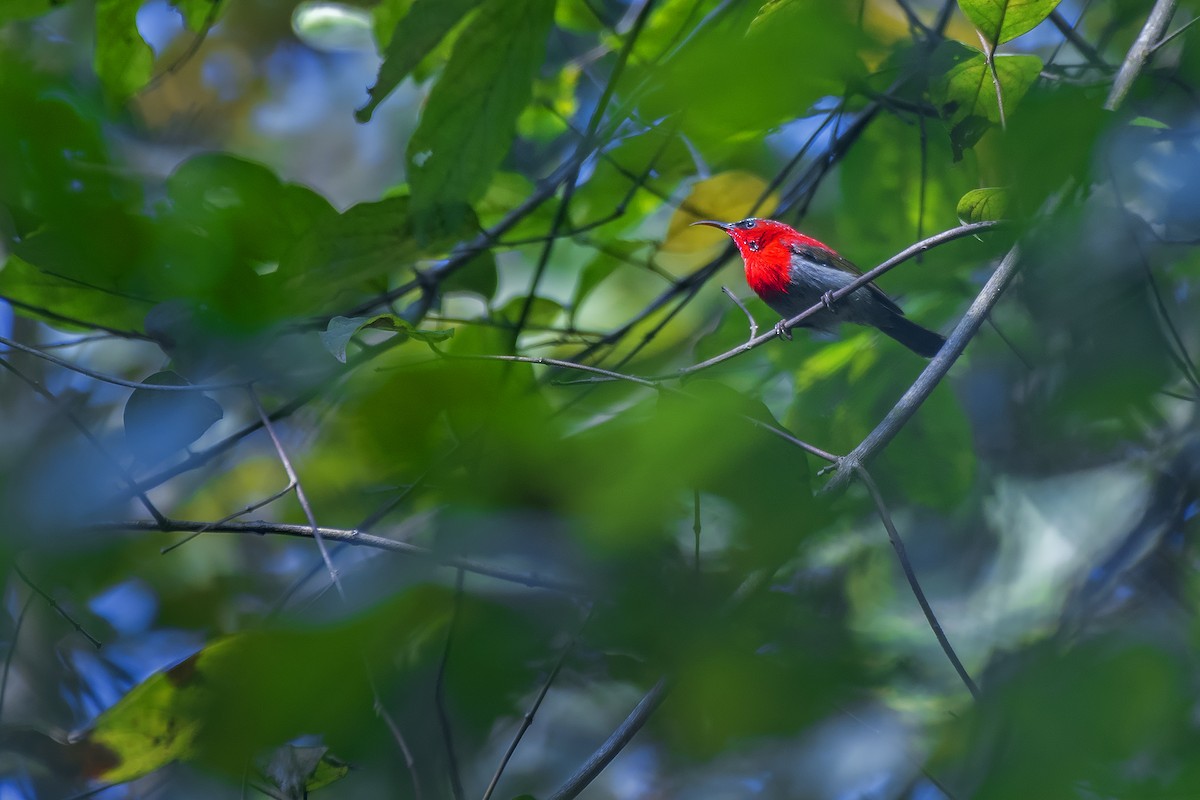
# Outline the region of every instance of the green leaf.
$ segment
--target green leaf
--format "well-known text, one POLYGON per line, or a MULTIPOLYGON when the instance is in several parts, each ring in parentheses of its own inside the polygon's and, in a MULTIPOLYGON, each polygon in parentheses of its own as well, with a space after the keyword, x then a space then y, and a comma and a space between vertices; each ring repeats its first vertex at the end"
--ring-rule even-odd
POLYGON ((141 4, 128 0, 98 0, 96 7, 96 39, 94 61, 94 68, 106 91, 112 99, 122 102, 140 90, 150 80, 153 64, 153 51, 140 35, 136 23, 136 16, 141 4))
POLYGON ((1137 116, 1128 122, 1129 126, 1143 127, 1162 130, 1169 130, 1170 126, 1159 120, 1145 116, 1137 116))
POLYGON ((960 220, 967 223, 991 220, 998 220, 1006 218, 1009 205, 1009 191, 1003 187, 989 187, 972 190, 963 195, 958 202, 956 212, 960 220))
MULTIPOLYGON (((407 197, 393 197, 380 201, 355 205, 341 214, 321 218, 296 239, 280 260, 279 272, 302 296, 300 303, 323 309, 345 307, 348 303, 347 293, 366 288, 366 284, 397 275, 412 276, 415 263, 425 255, 441 255, 464 234, 478 227, 473 215, 456 230, 433 231, 423 243, 416 240, 410 215, 411 200, 407 197)), ((475 266, 471 263, 462 269, 474 270, 475 266)))
POLYGON ((22 315, 44 320, 60 328, 69 329, 91 329, 97 325, 125 331, 139 331, 151 303, 120 296, 101 286, 89 285, 38 267, 12 254, 0 268, 0 296, 14 303, 16 312, 22 315))
POLYGON ((410 141, 407 152, 409 180, 418 236, 428 236, 428 231, 460 225, 469 215, 469 205, 482 196, 510 146, 518 116, 531 97, 533 78, 542 61, 548 34, 553 18, 554 0, 487 0, 458 40, 444 73, 432 90, 420 123, 410 141))
POLYGON ((343 363, 347 361, 346 350, 351 338, 364 328, 369 328, 400 333, 406 338, 412 338, 427 342, 443 341, 453 336, 453 329, 437 330, 420 330, 394 314, 385 313, 371 316, 349 318, 339 316, 331 319, 325 331, 320 334, 321 341, 333 356, 343 363))
MULTIPOLYGON (((743 142, 760 141, 764 131, 794 120, 822 97, 842 95, 848 82, 855 81, 866 72, 858 53, 869 46, 869 40, 847 4, 815 0, 789 0, 758 11, 753 3, 736 3, 694 35, 684 34, 682 47, 670 60, 666 69, 646 67, 647 89, 640 100, 641 111, 650 119, 682 117, 683 131, 695 139, 698 146, 727 148, 743 142)), ((669 7, 676 28, 694 12, 696 2, 666 4, 656 13, 667 16, 669 7)), ((633 81, 639 76, 635 66, 633 81)))
MULTIPOLYGON (((369 121, 375 109, 419 63, 454 27, 466 14, 479 4, 482 0, 415 0, 404 16, 390 33, 387 48, 376 82, 369 90, 369 102, 355 112, 359 122, 369 121)), ((382 16, 396 13, 391 5, 384 3, 375 10, 377 26, 382 16)))
POLYGON ((1033 29, 1051 14, 1061 0, 959 0, 959 7, 993 47, 1013 39, 1033 29))
MULTIPOLYGON (((133 390, 125 406, 123 418, 127 445, 137 458, 148 463, 156 462, 192 444, 223 417, 223 410, 215 400, 199 392, 166 392, 147 389, 133 390)), ((184 386, 190 383, 174 371, 162 371, 143 379, 144 384, 184 386)))
MULTIPOLYGON (((951 136, 958 153, 974 145, 990 126, 1000 122, 1001 116, 994 84, 986 57, 982 52, 956 43, 947 43, 939 49, 937 58, 949 64, 941 76, 934 80, 930 88, 931 98, 951 128, 951 136)), ((1006 118, 1011 118, 1014 109, 1032 86, 1042 67, 1042 59, 1031 55, 1002 55, 994 58, 1006 118)))

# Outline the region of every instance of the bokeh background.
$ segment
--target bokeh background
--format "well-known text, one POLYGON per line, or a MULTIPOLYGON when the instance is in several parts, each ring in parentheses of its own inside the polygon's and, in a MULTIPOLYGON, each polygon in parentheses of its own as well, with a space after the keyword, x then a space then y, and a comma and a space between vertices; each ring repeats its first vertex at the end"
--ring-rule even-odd
POLYGON ((1200 214, 1196 3, 1066 0, 382 0, 378 5, 255 0, 0 0, 0 798, 122 797, 589 798, 1180 798, 1200 795, 1195 599, 1200 445, 1196 430, 1200 214), (749 290, 725 236, 689 222, 755 216, 785 219, 867 269, 938 233, 960 229, 878 279, 912 318, 949 336, 1003 261, 1015 269, 963 350, 916 412, 856 475, 824 470, 877 428, 929 363, 868 328, 761 342, 709 368, 689 369, 770 329, 777 319, 749 290))

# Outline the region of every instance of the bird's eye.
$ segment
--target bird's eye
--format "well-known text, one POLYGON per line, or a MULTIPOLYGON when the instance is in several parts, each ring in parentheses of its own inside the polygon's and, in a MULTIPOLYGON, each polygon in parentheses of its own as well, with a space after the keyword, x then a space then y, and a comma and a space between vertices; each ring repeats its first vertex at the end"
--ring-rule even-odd
POLYGON ((757 222, 757 219, 747 219, 738 224, 740 227, 747 230, 754 228, 757 222))

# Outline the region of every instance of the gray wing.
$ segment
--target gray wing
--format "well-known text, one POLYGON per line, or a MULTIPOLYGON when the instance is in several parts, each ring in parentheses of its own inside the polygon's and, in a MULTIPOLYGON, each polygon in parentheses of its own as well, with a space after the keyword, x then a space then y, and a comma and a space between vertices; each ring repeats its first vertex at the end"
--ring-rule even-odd
MULTIPOLYGON (((818 249, 799 244, 789 245, 795 254, 815 263, 835 269, 839 269, 856 276, 861 276, 863 272, 851 262, 834 251, 818 249)), ((881 305, 898 314, 903 315, 902 309, 884 292, 873 282, 868 282, 865 287, 870 293, 881 305)))

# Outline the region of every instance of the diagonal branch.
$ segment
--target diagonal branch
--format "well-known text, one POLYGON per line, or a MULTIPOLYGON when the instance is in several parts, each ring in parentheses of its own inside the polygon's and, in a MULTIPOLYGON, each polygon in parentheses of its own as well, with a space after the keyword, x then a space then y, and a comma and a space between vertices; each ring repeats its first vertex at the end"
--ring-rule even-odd
POLYGON ((842 488, 854 472, 873 455, 889 443, 941 381, 975 335, 1009 283, 1015 275, 1020 263, 1020 248, 1014 245, 1000 263, 945 344, 892 409, 879 424, 853 451, 838 462, 834 476, 822 491, 828 493, 842 488))
POLYGON ((1121 105, 1135 81, 1153 54, 1156 46, 1165 33, 1176 8, 1178 0, 1157 0, 1140 33, 1128 52, 1118 72, 1104 106, 1108 110, 1114 110, 1121 105))

